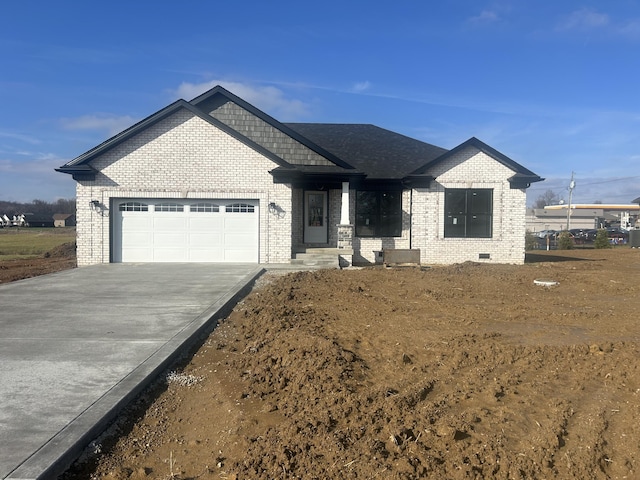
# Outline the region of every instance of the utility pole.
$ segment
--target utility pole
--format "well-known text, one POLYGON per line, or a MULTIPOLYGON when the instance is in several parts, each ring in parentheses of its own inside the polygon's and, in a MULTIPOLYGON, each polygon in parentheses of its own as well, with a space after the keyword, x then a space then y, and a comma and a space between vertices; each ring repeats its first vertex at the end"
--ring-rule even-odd
POLYGON ((571 213, 572 197, 572 193, 575 186, 574 176, 574 172, 572 172, 571 177, 570 183, 568 188, 569 190, 569 198, 567 207, 567 215, 566 230, 568 231, 570 227, 570 217, 571 213))

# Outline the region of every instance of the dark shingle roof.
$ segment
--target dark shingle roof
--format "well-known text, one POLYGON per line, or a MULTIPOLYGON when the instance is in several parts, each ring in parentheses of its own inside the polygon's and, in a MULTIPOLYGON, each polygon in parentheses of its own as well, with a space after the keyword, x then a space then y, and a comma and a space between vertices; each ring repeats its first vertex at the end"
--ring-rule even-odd
POLYGON ((399 179, 447 152, 447 150, 370 124, 325 124, 303 123, 286 123, 285 125, 341 159, 359 171, 364 172, 369 179, 383 178, 390 179, 399 179))
POLYGON ((532 182, 543 180, 533 173, 491 147, 473 137, 451 151, 369 124, 345 124, 281 123, 221 87, 217 86, 189 102, 178 100, 60 167, 57 171, 74 175, 74 179, 92 180, 97 173, 89 163, 93 159, 122 143, 181 109, 185 109, 222 130, 275 162, 278 166, 273 172, 285 178, 293 178, 299 175, 318 178, 365 178, 369 181, 393 180, 421 184, 430 180, 429 168, 448 158, 464 148, 471 146, 478 148, 513 170, 515 174, 510 180, 513 186, 526 188, 532 182), (232 127, 211 116, 203 108, 218 97, 223 97, 238 104, 252 114, 334 163, 335 167, 325 167, 292 165, 266 147, 257 143, 232 127))

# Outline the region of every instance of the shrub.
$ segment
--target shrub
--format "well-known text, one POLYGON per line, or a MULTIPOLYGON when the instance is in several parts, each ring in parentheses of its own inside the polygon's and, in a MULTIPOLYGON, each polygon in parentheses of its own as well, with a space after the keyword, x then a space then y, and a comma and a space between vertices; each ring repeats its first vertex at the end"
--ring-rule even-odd
POLYGON ((559 234, 557 242, 557 248, 563 250, 565 250, 572 249, 574 245, 573 240, 570 233, 567 231, 563 231, 559 234))
POLYGON ((532 232, 528 231, 526 232, 525 241, 525 250, 532 250, 537 248, 538 244, 537 240, 535 236, 532 232))
POLYGON ((611 247, 606 229, 598 229, 594 243, 594 248, 599 249, 607 248, 611 248, 611 247))

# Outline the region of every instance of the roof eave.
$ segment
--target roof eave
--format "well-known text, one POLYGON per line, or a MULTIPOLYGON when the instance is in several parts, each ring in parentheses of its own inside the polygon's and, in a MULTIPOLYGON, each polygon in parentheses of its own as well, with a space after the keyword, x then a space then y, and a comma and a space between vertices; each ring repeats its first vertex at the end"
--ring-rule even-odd
POLYGON ((517 173, 508 179, 511 189, 525 189, 530 187, 532 183, 544 181, 545 179, 534 174, 532 175, 528 175, 517 173))
POLYGON ((98 171, 91 166, 87 164, 82 164, 80 165, 66 165, 54 170, 58 172, 72 175, 72 178, 77 181, 81 180, 88 181, 93 181, 98 171))
MULTIPOLYGON (((431 167, 444 161, 452 156, 469 147, 473 147, 481 151, 515 172, 514 177, 523 178, 528 178, 528 184, 545 180, 534 173, 497 150, 483 142, 475 137, 471 138, 457 146, 435 159, 412 172, 414 174, 424 174, 431 167)), ((526 187, 518 186, 513 188, 528 188, 526 187)))
POLYGON ((173 114, 177 111, 184 108, 212 125, 213 125, 281 166, 289 166, 288 162, 235 130, 222 122, 207 114, 198 108, 183 100, 179 100, 146 118, 107 140, 96 147, 70 161, 57 170, 67 174, 70 167, 84 165, 99 156, 128 140, 141 132, 173 114))
POLYGON ((403 186, 410 188, 430 188, 431 184, 435 179, 432 175, 420 174, 411 174, 404 177, 402 181, 403 186))
POLYGON ((183 100, 179 100, 138 122, 86 152, 67 163, 62 168, 71 166, 84 164, 129 139, 143 130, 155 124, 171 115, 181 108, 186 108, 193 111, 193 107, 183 100))
POLYGON ((329 188, 340 188, 342 182, 348 182, 352 185, 356 185, 364 180, 365 176, 362 172, 351 172, 347 171, 338 173, 334 172, 329 173, 325 172, 303 172, 294 168, 277 168, 269 171, 273 178, 273 182, 277 184, 290 184, 295 188, 318 188, 322 187, 329 188))

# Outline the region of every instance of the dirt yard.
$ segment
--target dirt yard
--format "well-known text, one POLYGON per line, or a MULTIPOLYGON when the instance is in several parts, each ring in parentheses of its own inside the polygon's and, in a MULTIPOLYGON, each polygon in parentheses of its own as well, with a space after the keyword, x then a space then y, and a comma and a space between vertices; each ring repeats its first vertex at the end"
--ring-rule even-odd
POLYGON ((66 243, 57 247, 41 256, 28 259, 12 260, 7 260, 0 262, 0 284, 55 272, 76 267, 75 243, 66 243))
POLYGON ((524 266, 464 264, 449 267, 343 270, 264 275, 254 290, 202 344, 135 403, 106 436, 93 443, 88 456, 65 475, 63 479, 418 479, 640 479, 640 250, 621 248, 613 250, 574 250, 531 255, 524 266), (534 285, 536 279, 558 281, 556 286, 534 285))

